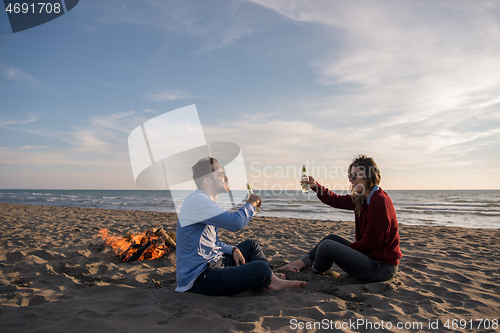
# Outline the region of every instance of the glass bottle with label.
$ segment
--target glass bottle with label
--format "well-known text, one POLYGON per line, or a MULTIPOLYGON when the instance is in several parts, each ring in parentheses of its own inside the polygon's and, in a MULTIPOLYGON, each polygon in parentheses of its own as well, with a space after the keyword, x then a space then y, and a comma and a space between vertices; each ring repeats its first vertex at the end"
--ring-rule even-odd
POLYGON ((302 169, 301 182, 302 188, 302 192, 305 194, 309 193, 310 189, 310 186, 308 182, 309 179, 308 178, 306 169, 306 165, 303 165, 302 169))
MULTIPOLYGON (((247 183, 247 190, 249 197, 252 193, 253 195, 253 191, 249 183, 247 183)), ((260 203, 259 205, 255 207, 255 214, 256 214, 260 213, 261 209, 260 208, 260 203)))

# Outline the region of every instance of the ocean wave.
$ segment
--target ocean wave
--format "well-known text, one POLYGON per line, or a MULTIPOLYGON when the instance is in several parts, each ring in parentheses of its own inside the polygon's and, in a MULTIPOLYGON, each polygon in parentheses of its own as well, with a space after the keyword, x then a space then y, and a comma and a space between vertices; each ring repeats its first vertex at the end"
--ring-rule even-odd
POLYGON ((460 216, 474 215, 489 216, 493 217, 494 216, 500 216, 500 211, 487 211, 465 210, 448 210, 444 209, 440 210, 434 209, 397 209, 396 212, 398 214, 404 213, 415 214, 419 215, 420 214, 433 215, 431 214, 440 215, 451 215, 449 214, 460 216))
POLYGON ((458 204, 436 203, 414 203, 404 202, 400 202, 398 203, 394 203, 395 208, 396 207, 402 206, 413 207, 472 207, 476 208, 487 207, 500 207, 500 205, 493 203, 480 203, 458 204))
MULTIPOLYGON (((500 209, 497 209, 485 207, 477 207, 482 209, 466 209, 467 207, 445 206, 434 206, 428 205, 430 206, 410 206, 402 207, 403 209, 421 211, 421 210, 442 211, 449 211, 470 212, 482 211, 495 212, 499 212, 500 214, 500 209)), ((397 207, 396 210, 398 209, 397 207)))
POLYGON ((296 209, 290 210, 275 208, 266 208, 262 207, 263 212, 264 211, 271 212, 289 212, 287 211, 298 213, 312 213, 316 212, 315 210, 305 209, 296 209))
POLYGON ((281 203, 271 202, 263 201, 262 205, 271 205, 283 207, 301 207, 303 206, 299 204, 295 204, 281 203))
POLYGON ((479 200, 470 200, 463 199, 459 200, 451 200, 448 202, 457 203, 474 203, 478 202, 488 204, 490 203, 495 204, 499 204, 500 202, 497 200, 489 200, 485 199, 479 200))
POLYGON ((472 214, 483 216, 500 216, 500 212, 491 213, 489 212, 479 211, 481 212, 476 212, 472 214))
MULTIPOLYGON (((426 225, 447 225, 483 228, 500 228, 500 191, 489 191, 486 196, 484 191, 464 191, 458 194, 454 191, 390 191, 390 195, 395 207, 398 219, 401 224, 426 225)), ((7 190, 0 190, 0 201, 8 203, 80 207, 93 207, 109 209, 139 210, 164 212, 168 211, 175 212, 175 206, 182 202, 183 198, 173 198, 168 191, 117 190, 113 191, 101 190, 7 190)), ((352 211, 336 209, 324 204, 315 196, 307 197, 298 192, 295 196, 283 194, 279 196, 264 192, 262 210, 263 216, 303 218, 321 220, 354 220, 354 215, 352 211)), ((231 210, 231 204, 227 202, 219 202, 220 206, 231 210)), ((237 203, 236 210, 244 203, 237 203)))

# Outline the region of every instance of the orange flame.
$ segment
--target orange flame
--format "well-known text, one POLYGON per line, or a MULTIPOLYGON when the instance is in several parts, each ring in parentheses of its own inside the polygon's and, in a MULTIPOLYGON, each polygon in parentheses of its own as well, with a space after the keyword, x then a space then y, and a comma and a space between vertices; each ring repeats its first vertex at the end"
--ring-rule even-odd
POLYGON ((130 233, 123 237, 111 235, 107 229, 100 229, 99 236, 104 240, 106 245, 111 247, 120 258, 121 261, 127 262, 137 260, 150 260, 159 258, 169 252, 169 248, 164 244, 163 239, 159 239, 158 235, 151 230, 140 233, 130 233))

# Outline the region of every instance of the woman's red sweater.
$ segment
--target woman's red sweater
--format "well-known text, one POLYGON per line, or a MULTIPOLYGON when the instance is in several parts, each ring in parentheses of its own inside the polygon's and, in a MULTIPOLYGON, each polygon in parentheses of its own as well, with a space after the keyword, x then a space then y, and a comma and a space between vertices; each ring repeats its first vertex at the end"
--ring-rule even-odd
MULTIPOLYGON (((359 251, 374 259, 384 262, 391 265, 398 265, 402 254, 399 247, 399 240, 398 223, 395 210, 392 201, 386 192, 380 188, 372 193, 367 203, 361 209, 360 216, 355 215, 355 242, 351 243, 351 248, 359 251)), ((354 210, 355 206, 350 195, 339 195, 318 184, 316 190, 318 198, 324 203, 335 208, 350 210, 354 210)))

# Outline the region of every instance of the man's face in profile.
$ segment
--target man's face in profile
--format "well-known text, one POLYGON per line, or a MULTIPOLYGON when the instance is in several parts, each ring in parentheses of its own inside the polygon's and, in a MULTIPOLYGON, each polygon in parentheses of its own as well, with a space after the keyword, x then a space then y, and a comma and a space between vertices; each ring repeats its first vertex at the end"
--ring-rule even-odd
POLYGON ((227 193, 229 192, 228 179, 227 177, 221 168, 219 164, 217 164, 217 163, 213 165, 213 173, 210 175, 212 180, 212 185, 213 191, 217 193, 217 194, 222 193, 227 193))

